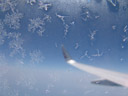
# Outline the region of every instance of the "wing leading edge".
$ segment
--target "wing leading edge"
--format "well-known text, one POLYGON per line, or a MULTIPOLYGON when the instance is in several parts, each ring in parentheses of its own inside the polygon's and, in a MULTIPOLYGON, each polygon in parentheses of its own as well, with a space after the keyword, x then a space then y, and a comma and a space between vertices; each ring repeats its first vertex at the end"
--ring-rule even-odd
POLYGON ((91 66, 84 64, 79 63, 72 59, 64 47, 63 45, 62 47, 62 51, 65 59, 67 63, 79 69, 87 72, 102 78, 104 78, 104 80, 94 81, 93 81, 90 83, 102 85, 115 86, 123 86, 128 88, 128 75, 126 74, 121 73, 117 72, 115 72, 108 70, 104 69, 91 66))

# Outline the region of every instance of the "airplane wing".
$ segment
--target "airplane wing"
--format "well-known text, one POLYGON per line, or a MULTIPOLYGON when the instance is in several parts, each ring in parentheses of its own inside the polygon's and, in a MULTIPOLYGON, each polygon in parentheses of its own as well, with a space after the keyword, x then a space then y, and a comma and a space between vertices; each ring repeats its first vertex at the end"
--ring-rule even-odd
POLYGON ((102 85, 109 86, 123 86, 121 85, 116 83, 105 79, 103 80, 99 80, 91 81, 92 84, 102 85))
POLYGON ((87 72, 102 78, 104 78, 104 80, 94 81, 91 82, 94 84, 106 85, 113 86, 123 86, 128 88, 128 75, 126 74, 121 73, 108 70, 100 68, 99 68, 92 66, 91 66, 84 64, 79 63, 72 59, 62 44, 62 49, 63 55, 67 63, 79 69, 87 72))

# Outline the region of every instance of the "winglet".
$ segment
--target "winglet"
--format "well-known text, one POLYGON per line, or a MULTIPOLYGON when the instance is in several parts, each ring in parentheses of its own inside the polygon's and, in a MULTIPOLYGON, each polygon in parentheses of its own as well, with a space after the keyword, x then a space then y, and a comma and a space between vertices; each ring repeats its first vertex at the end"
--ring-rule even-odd
POLYGON ((64 45, 62 45, 62 49, 63 55, 66 61, 72 60, 72 59, 64 47, 64 45))

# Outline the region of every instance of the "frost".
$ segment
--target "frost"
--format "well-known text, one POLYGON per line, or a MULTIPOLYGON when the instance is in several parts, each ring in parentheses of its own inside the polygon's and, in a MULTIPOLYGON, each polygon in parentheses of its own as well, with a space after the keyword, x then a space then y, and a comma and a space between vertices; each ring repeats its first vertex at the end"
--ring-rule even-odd
POLYGON ((122 58, 120 58, 121 63, 123 61, 125 60, 122 58))
POLYGON ((7 35, 9 39, 12 38, 19 38, 21 35, 21 33, 10 32, 10 33, 7 34, 7 35))
POLYGON ((36 0, 27 0, 26 2, 31 5, 32 5, 37 2, 36 1, 36 0))
POLYGON ((7 34, 4 28, 3 23, 0 19, 0 45, 4 44, 5 40, 5 38, 7 34))
POLYGON ((45 14, 43 20, 44 21, 51 22, 51 16, 45 14))
POLYGON ((121 44, 121 45, 122 50, 125 46, 121 44))
POLYGON ((43 1, 39 1, 39 9, 45 9, 43 10, 48 11, 48 8, 52 6, 52 4, 48 3, 44 3, 43 1))
POLYGON ((35 50, 33 51, 29 54, 31 58, 31 61, 33 64, 38 63, 38 64, 43 62, 44 58, 40 50, 35 50))
POLYGON ((95 30, 91 32, 90 31, 90 36, 89 34, 90 40, 94 40, 95 38, 94 37, 96 34, 96 30, 95 30))
POLYGON ((95 20, 99 20, 97 19, 101 17, 100 16, 97 12, 93 12, 93 11, 86 7, 82 7, 82 12, 81 16, 83 21, 87 22, 91 22, 95 20))
POLYGON ((88 51, 85 51, 84 55, 83 55, 79 58, 81 59, 85 57, 90 58, 88 59, 92 58, 88 55, 88 51))
POLYGON ((117 0, 107 0, 115 7, 117 4, 117 0))
POLYGON ((13 38, 9 43, 9 47, 13 50, 12 51, 10 54, 11 58, 12 57, 18 53, 22 55, 22 57, 26 57, 25 56, 24 50, 22 46, 23 46, 23 40, 20 36, 22 35, 19 33, 10 33, 9 36, 13 38))
POLYGON ((121 48, 122 48, 126 47, 124 45, 124 43, 127 43, 128 41, 128 33, 127 35, 128 30, 128 26, 126 24, 123 29, 124 34, 120 37, 122 37, 122 40, 123 44, 121 44, 121 48))
POLYGON ((123 42, 124 42, 128 41, 128 37, 124 36, 122 36, 123 38, 123 42))
POLYGON ((45 30, 43 26, 45 25, 44 21, 39 18, 35 18, 37 19, 30 19, 30 23, 31 22, 28 26, 28 31, 36 32, 35 31, 37 32, 39 36, 42 36, 42 34, 44 31, 45 30))
POLYGON ((49 15, 45 15, 43 19, 39 18, 34 19, 30 19, 30 24, 28 26, 28 31, 30 31, 34 33, 35 32, 40 36, 42 36, 45 30, 45 21, 50 22, 51 22, 51 17, 49 15))
POLYGON ((94 19, 97 19, 101 17, 98 15, 94 17, 96 18, 94 19))
MULTIPOLYGON (((64 18, 68 16, 63 16, 56 13, 56 16, 63 22, 64 28, 64 38, 65 38, 68 32, 70 26, 67 24, 65 22, 64 18)), ((75 23, 73 22, 69 23, 72 25, 75 23)))
POLYGON ((13 12, 16 6, 17 5, 16 0, 0 0, 0 7, 1 11, 5 12, 6 11, 10 10, 10 8, 12 12, 13 12))
POLYGON ((116 25, 113 25, 112 28, 114 31, 116 29, 116 25))
POLYGON ((75 49, 78 49, 79 45, 77 42, 75 45, 75 49))
POLYGON ((124 32, 127 32, 128 30, 128 28, 127 24, 124 28, 124 32))
POLYGON ((42 29, 37 32, 37 33, 39 36, 43 36, 43 34, 45 30, 43 27, 42 29))
POLYGON ((97 49, 97 53, 91 56, 98 57, 99 57, 103 55, 103 52, 101 52, 100 54, 99 49, 97 49))
POLYGON ((69 24, 74 25, 76 23, 73 21, 69 24))
POLYGON ((69 26, 70 25, 66 24, 65 24, 64 28, 65 27, 64 32, 64 36, 65 38, 68 32, 69 26))
POLYGON ((23 16, 23 14, 18 12, 17 10, 16 12, 14 12, 11 14, 7 13, 4 20, 5 24, 7 24, 10 28, 15 29, 19 29, 20 27, 20 20, 23 16))
POLYGON ((82 19, 85 21, 88 21, 86 20, 91 19, 91 15, 89 11, 84 12, 86 13, 82 13, 85 15, 82 19))
POLYGON ((56 13, 56 15, 63 23, 64 25, 65 23, 65 19, 64 21, 65 16, 60 15, 56 13))

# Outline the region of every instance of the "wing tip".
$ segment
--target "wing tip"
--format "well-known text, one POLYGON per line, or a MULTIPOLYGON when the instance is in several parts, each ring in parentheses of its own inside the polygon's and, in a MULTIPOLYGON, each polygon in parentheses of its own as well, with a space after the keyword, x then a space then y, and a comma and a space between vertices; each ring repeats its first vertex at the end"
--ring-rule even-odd
POLYGON ((62 48, 62 52, 64 57, 66 61, 72 60, 69 54, 64 47, 63 43, 61 46, 62 48))

